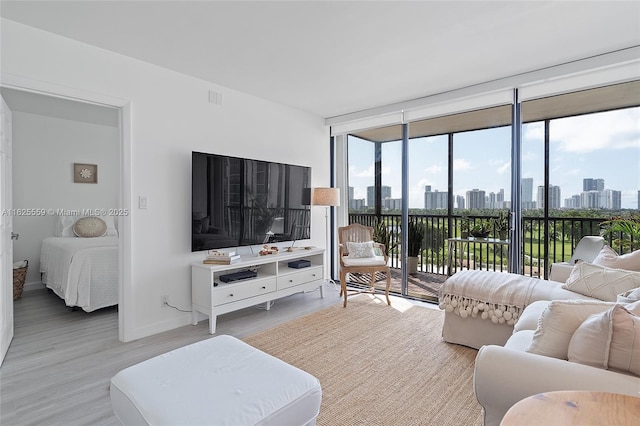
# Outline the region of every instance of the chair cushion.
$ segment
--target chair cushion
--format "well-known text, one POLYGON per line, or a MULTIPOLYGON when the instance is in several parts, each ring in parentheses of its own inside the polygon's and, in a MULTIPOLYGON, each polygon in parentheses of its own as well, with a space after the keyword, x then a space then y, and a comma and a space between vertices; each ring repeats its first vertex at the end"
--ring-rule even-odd
POLYGON ((581 294, 597 298, 604 301, 616 302, 617 295, 640 286, 640 272, 636 272, 619 269, 613 269, 585 262, 579 262, 574 267, 568 279, 562 288, 581 294))
POLYGON ((373 241, 361 242, 354 242, 348 241, 347 246, 348 256, 352 258, 371 258, 375 257, 374 246, 373 241))
POLYGON ((354 258, 350 256, 343 256, 342 260, 345 266, 349 267, 353 267, 360 266, 358 267, 375 266, 382 266, 386 265, 384 256, 377 256, 365 258, 354 258))

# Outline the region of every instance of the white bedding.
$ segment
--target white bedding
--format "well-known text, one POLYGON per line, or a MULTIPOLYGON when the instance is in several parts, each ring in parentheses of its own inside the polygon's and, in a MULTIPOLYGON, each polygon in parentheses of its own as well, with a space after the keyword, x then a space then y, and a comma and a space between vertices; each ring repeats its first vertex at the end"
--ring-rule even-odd
POLYGON ((50 237, 43 240, 40 261, 40 271, 42 275, 42 282, 64 300, 67 306, 77 306, 88 312, 105 307, 118 304, 118 237, 83 238, 69 237, 50 237))

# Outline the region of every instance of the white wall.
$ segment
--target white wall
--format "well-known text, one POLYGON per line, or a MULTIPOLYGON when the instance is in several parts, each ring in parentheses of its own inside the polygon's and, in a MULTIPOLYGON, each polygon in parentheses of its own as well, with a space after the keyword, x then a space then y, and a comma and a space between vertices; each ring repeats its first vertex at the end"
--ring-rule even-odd
MULTIPOLYGON (((13 150, 13 209, 70 209, 108 209, 117 207, 120 176, 119 160, 120 137, 118 128, 90 123, 69 120, 22 112, 12 111, 13 150), (98 184, 73 183, 73 163, 98 164, 98 184)), ((55 216, 48 214, 44 216, 14 216, 13 221, 13 232, 21 236, 13 243, 14 260, 30 260, 26 283, 40 282, 39 259, 42 238, 53 236, 55 216)))
MULTIPOLYGON (((3 19, 2 24, 2 81, 23 81, 28 85, 56 87, 63 93, 88 93, 131 101, 131 196, 123 201, 123 207, 137 207, 138 196, 147 196, 149 209, 132 208, 130 218, 131 240, 131 276, 125 279, 125 285, 131 285, 131 298, 124 314, 126 324, 125 341, 189 324, 191 315, 161 306, 160 296, 168 293, 171 303, 186 310, 190 310, 190 263, 201 259, 202 254, 190 254, 190 216, 191 150, 250 157, 311 166, 313 186, 327 186, 329 169, 329 135, 322 118, 126 57, 3 19), (223 95, 223 105, 208 104, 208 90, 215 90, 223 95)), ((313 209, 311 245, 324 246, 324 218, 322 209, 313 209)))

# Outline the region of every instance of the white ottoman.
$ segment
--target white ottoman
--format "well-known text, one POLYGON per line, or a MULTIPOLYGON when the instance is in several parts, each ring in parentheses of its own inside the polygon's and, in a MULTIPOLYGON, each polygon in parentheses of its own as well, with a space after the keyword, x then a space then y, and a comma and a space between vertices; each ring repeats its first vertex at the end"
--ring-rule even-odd
POLYGON ((113 411, 124 425, 231 425, 235 426, 254 425, 314 425, 319 412, 322 395, 321 387, 317 378, 253 347, 231 336, 222 335, 180 348, 132 366, 119 372, 111 379, 110 394, 113 411))

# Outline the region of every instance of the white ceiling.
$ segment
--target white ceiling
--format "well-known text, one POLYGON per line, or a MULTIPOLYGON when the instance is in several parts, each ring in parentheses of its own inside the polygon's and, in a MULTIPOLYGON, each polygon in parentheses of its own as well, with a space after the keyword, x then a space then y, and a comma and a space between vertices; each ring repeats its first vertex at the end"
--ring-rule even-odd
POLYGON ((622 49, 640 45, 640 2, 586 1, 408 1, 234 1, 3 1, 0 5, 0 13, 3 17, 164 67, 328 118, 439 93, 622 49))

